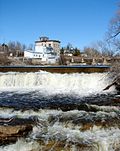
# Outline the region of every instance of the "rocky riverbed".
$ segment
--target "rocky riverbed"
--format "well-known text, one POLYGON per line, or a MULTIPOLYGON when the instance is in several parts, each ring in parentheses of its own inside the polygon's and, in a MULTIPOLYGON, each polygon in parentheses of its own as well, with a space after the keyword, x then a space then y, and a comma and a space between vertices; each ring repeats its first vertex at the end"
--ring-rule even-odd
POLYGON ((46 72, 26 73, 11 72, 7 73, 0 73, 0 135, 0 151, 58 151, 62 150, 75 151, 119 151, 120 149, 120 95, 113 84, 109 89, 102 91, 105 87, 111 84, 111 80, 108 73, 97 73, 87 74, 83 73, 63 74, 55 74, 46 72))

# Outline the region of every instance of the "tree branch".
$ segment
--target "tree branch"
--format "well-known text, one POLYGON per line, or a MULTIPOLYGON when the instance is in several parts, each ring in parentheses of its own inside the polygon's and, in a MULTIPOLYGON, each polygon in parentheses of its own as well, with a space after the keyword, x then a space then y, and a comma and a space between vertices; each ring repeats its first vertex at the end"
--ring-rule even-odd
POLYGON ((108 39, 106 40, 109 40, 113 38, 114 38, 120 34, 120 31, 118 32, 114 35, 112 36, 108 39))

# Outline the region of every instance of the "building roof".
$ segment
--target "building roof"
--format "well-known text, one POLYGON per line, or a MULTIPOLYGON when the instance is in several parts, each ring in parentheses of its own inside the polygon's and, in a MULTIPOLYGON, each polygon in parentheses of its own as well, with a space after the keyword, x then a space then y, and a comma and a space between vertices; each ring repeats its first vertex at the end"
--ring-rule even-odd
POLYGON ((43 36, 44 37, 39 37, 39 40, 36 40, 35 43, 46 42, 56 42, 60 43, 60 41, 58 40, 51 40, 47 37, 43 36))
POLYGON ((60 41, 58 40, 39 40, 35 41, 35 43, 46 42, 56 42, 60 43, 60 41))

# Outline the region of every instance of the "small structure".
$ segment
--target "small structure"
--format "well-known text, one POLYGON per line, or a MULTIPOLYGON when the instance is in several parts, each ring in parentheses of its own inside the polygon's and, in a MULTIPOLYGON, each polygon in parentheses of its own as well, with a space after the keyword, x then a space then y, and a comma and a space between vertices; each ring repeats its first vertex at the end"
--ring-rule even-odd
POLYGON ((96 65, 96 61, 95 58, 93 58, 92 63, 92 65, 96 65))
POLYGON ((59 53, 60 51, 58 50, 60 50, 59 47, 61 46, 57 45, 53 45, 56 43, 61 43, 58 41, 52 40, 52 41, 50 40, 46 37, 42 37, 41 36, 40 41, 35 41, 35 49, 31 51, 32 50, 28 50, 24 52, 24 57, 26 58, 30 58, 34 60, 34 63, 36 59, 37 63, 39 61, 40 63, 47 64, 54 64, 58 61, 59 57, 59 53), (56 46, 58 47, 53 47, 56 46), (58 48, 58 49, 54 49, 57 48, 58 48))
POLYGON ((86 65, 86 63, 83 57, 82 57, 81 61, 81 65, 86 65))
POLYGON ((107 59, 105 57, 103 60, 103 65, 108 65, 107 59))
POLYGON ((72 57, 73 55, 73 48, 67 49, 66 47, 64 50, 64 54, 65 56, 69 56, 72 57))
POLYGON ((73 64, 74 62, 74 58, 72 56, 71 61, 73 64))

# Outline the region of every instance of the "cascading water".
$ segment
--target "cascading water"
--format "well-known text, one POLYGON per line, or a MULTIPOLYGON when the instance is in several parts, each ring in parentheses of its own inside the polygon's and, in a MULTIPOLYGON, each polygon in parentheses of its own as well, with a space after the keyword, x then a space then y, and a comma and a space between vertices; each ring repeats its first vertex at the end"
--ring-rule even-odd
POLYGON ((36 119, 36 125, 34 125, 32 131, 24 138, 18 139, 15 143, 11 143, 0 147, 0 151, 67 151, 65 150, 72 151, 120 151, 120 108, 119 101, 120 97, 116 93, 115 88, 113 87, 106 91, 102 91, 111 81, 107 73, 97 73, 85 74, 87 73, 59 74, 45 72, 27 73, 7 72, 9 73, 0 73, 0 113, 1 117, 8 118, 18 117, 23 119, 28 118, 32 118, 36 119))
POLYGON ((27 90, 30 90, 37 89, 41 91, 43 93, 47 91, 47 95, 52 94, 56 94, 60 93, 65 94, 76 94, 81 96, 99 93, 103 93, 103 91, 102 90, 108 85, 110 81, 109 80, 106 76, 106 73, 101 73, 83 74, 85 73, 80 74, 76 73, 72 74, 53 74, 45 72, 38 72, 36 73, 4 73, 0 74, 0 88, 3 89, 11 90, 12 88, 15 89, 27 88, 27 90))

